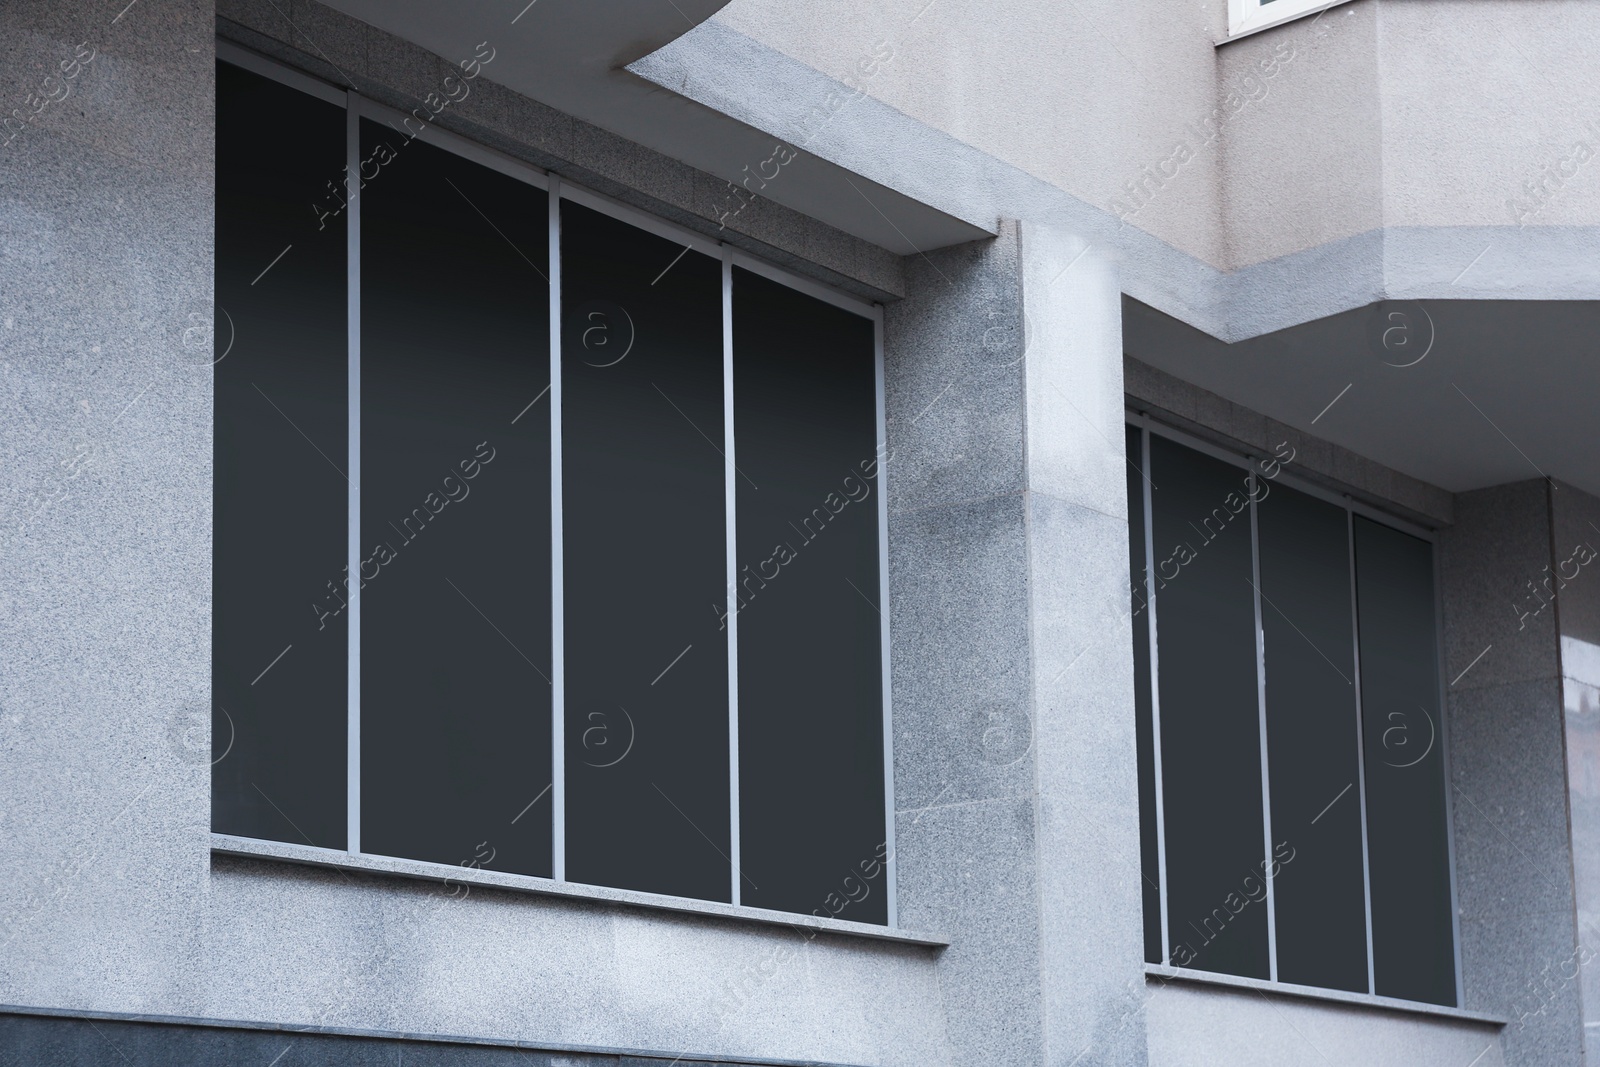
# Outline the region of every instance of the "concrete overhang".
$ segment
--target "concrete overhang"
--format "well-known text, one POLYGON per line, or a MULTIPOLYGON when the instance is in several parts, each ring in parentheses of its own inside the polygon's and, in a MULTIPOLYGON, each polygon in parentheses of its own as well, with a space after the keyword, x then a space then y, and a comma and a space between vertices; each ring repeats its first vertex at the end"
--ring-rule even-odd
POLYGON ((1137 301, 1124 298, 1124 347, 1129 356, 1244 407, 1453 493, 1546 476, 1600 495, 1600 453, 1595 440, 1595 412, 1600 409, 1600 301, 1464 300, 1383 301, 1229 345, 1137 301))
POLYGON ((327 0, 329 6, 445 57, 469 57, 484 40, 496 50, 492 65, 483 67, 484 78, 734 184, 746 182, 763 197, 900 255, 992 236, 993 224, 958 218, 814 154, 799 150, 782 166, 771 162, 780 139, 723 111, 688 98, 626 69, 706 21, 729 0, 536 0, 524 7, 499 0, 459 0, 447 5, 431 0, 327 0))

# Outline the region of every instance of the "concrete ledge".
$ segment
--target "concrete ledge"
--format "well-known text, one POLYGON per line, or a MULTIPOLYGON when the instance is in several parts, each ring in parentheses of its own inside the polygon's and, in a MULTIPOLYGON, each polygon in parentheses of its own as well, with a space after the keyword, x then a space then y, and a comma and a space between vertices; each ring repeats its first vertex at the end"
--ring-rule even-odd
POLYGON ((1147 963, 1145 969, 1146 977, 1204 985, 1222 986, 1293 998, 1314 1000, 1478 1023, 1499 1028, 1506 1026, 1510 1020, 1488 1013, 1366 994, 1304 986, 1147 963))
POLYGON ((350 853, 312 846, 259 840, 212 833, 212 854, 272 860, 373 874, 444 882, 579 900, 661 910, 890 942, 939 949, 949 946, 949 938, 935 934, 919 933, 851 921, 729 905, 720 903, 567 882, 424 861, 350 853))

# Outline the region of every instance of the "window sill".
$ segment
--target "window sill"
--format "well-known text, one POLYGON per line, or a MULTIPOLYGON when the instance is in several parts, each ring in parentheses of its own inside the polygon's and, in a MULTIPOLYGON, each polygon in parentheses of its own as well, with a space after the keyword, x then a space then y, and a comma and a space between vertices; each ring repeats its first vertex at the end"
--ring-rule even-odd
POLYGON ((1147 977, 1212 986, 1222 986, 1290 997, 1472 1022, 1500 1027, 1507 1025, 1508 1019, 1487 1013, 1368 994, 1326 989, 1147 963, 1144 968, 1147 977))
POLYGON ((320 847, 252 839, 211 833, 212 854, 273 860, 365 873, 441 882, 446 879, 464 885, 689 914, 940 949, 950 945, 946 937, 838 919, 817 917, 618 889, 415 860, 349 853, 320 847))
POLYGON ((1276 28, 1306 17, 1315 17, 1329 9, 1353 0, 1329 0, 1327 2, 1304 8, 1271 20, 1249 23, 1229 31, 1228 36, 1215 43, 1218 48, 1269 29, 1276 28))

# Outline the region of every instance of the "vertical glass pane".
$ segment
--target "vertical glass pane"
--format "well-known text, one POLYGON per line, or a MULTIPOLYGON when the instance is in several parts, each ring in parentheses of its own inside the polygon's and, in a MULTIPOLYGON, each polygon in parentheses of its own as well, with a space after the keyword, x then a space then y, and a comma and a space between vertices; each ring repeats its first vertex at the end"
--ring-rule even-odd
POLYGON ((317 218, 310 205, 336 201, 345 155, 345 112, 338 107, 225 63, 217 64, 214 459, 213 686, 213 830, 224 833, 343 849, 346 845, 346 641, 343 595, 348 484, 345 475, 347 386, 345 217, 341 211, 317 218))
POLYGON ((1145 961, 1152 963, 1162 963, 1158 838, 1157 834, 1152 699, 1146 582, 1144 487, 1142 447, 1142 433, 1138 427, 1127 426, 1126 435, 1132 637, 1134 658, 1134 685, 1136 704, 1136 737, 1138 768, 1145 961))
POLYGON ((566 686, 566 873, 569 880, 714 900, 731 900, 727 636, 710 605, 720 600, 727 580, 721 262, 569 201, 562 203, 563 389, 563 490, 566 686))
POLYGON ((1151 443, 1158 655, 1169 932, 1173 964, 1263 979, 1269 976, 1259 718, 1248 472, 1152 434, 1151 443))
POLYGON ((877 484, 876 384, 873 323, 743 269, 734 270, 734 360, 738 582, 729 608, 738 612, 742 901, 750 906, 886 924, 882 677, 877 484))
POLYGON ((543 191, 366 120, 361 133, 362 174, 361 581, 362 847, 368 852, 546 876, 551 872, 551 595, 547 202, 543 191))
POLYGON ((1447 1005, 1455 1004, 1455 975, 1446 806, 1431 546, 1427 542, 1358 516, 1354 519, 1372 914, 1373 950, 1377 994, 1447 1005))
POLYGON ((1281 866, 1274 883, 1278 977, 1283 982, 1367 992, 1366 917, 1359 775, 1359 733, 1356 699, 1348 520, 1344 509, 1272 482, 1261 481, 1257 495, 1273 843, 1286 845, 1294 858, 1281 866))

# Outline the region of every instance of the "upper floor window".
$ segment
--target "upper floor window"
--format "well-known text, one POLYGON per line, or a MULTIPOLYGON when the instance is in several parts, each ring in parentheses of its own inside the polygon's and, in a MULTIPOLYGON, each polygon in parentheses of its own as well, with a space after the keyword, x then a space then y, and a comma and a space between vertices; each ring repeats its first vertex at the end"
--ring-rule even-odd
POLYGON ((1292 450, 1253 464, 1137 426, 1128 427, 1131 574, 1140 772, 1146 960, 1178 967, 1453 1006, 1459 992, 1432 542, 1279 478, 1292 450))
POLYGON ((1290 20, 1335 6, 1349 0, 1228 0, 1228 34, 1230 38, 1246 35, 1290 20))
MULTIPOLYGON (((893 925, 886 732, 882 387, 878 311, 431 129, 427 110, 404 117, 242 56, 218 66, 216 300, 225 317, 215 374, 213 830, 226 834, 893 925)), ((442 90, 453 99, 472 90, 467 65, 442 90)))

